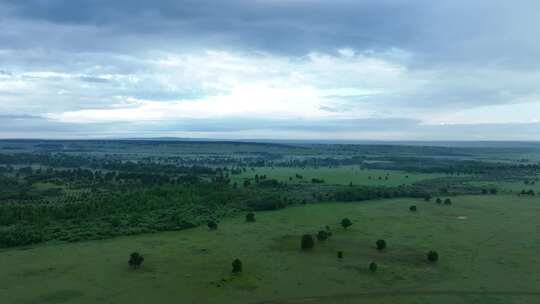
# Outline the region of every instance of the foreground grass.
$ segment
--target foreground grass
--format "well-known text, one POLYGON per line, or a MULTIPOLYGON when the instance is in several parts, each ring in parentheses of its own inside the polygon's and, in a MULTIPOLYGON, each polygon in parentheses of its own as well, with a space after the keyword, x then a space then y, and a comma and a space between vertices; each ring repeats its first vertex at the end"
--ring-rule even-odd
POLYGON ((0 251, 0 292, 4 303, 290 303, 532 303, 540 301, 540 275, 538 225, 537 221, 540 210, 540 199, 509 196, 452 197, 454 205, 449 206, 409 199, 401 199, 344 204, 340 203, 309 205, 272 212, 257 213, 257 223, 245 223, 243 218, 230 218, 220 223, 218 231, 210 231, 203 227, 189 230, 73 244, 51 244, 29 248, 21 248, 0 251), (302 233, 317 231, 326 225, 331 225, 335 235, 308 253, 298 250, 302 233), (147 259, 140 270, 130 270, 127 265, 128 254, 139 250, 147 259), (241 258, 245 272, 238 276, 230 275, 230 264, 234 258, 241 258), (425 253, 431 249, 437 250, 441 256, 437 265, 425 262, 425 253), (347 216, 355 223, 348 231, 339 227, 339 220, 347 216), (383 252, 375 251, 375 241, 380 238, 387 240, 388 248, 383 252), (373 275, 366 269, 370 260, 379 263, 379 271, 373 275), (418 205, 418 212, 412 214, 407 208, 412 204, 418 205), (341 262, 335 257, 338 250, 345 252, 341 262))

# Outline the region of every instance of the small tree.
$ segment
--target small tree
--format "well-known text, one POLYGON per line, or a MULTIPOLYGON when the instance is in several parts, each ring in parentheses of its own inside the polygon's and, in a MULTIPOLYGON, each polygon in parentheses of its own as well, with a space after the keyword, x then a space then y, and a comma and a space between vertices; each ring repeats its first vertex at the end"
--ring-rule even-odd
POLYGON ((255 219, 255 214, 253 212, 249 212, 246 216, 246 222, 253 222, 257 221, 255 219))
POLYGON ((235 259, 232 263, 232 272, 235 274, 241 273, 242 271, 242 263, 239 259, 235 259))
POLYGON ((425 201, 427 202, 431 200, 431 195, 427 194, 424 198, 425 201))
POLYGON ((342 251, 338 251, 337 254, 338 259, 343 259, 343 252, 342 251))
POLYGON ((137 252, 132 252, 128 261, 129 266, 135 269, 139 268, 142 264, 144 260, 144 257, 140 254, 137 252))
POLYGON ((375 272, 377 271, 378 266, 375 262, 371 262, 369 265, 369 270, 374 273, 375 272))
POLYGON ((432 250, 427 253, 427 260, 431 262, 435 262, 438 261, 439 257, 438 253, 435 251, 432 250))
POLYGON ((439 198, 437 198, 436 201, 437 204, 441 204, 442 202, 443 201, 439 198))
POLYGON ((211 230, 217 230, 218 226, 216 222, 214 221, 209 221, 208 224, 208 228, 211 230))
POLYGON ((311 234, 306 234, 302 236, 301 241, 301 249, 306 250, 310 250, 314 248, 314 240, 311 234))
POLYGON ((316 236, 319 241, 324 241, 328 239, 329 235, 327 231, 321 230, 317 233, 317 236, 316 236))
POLYGON ((346 229, 347 228, 351 226, 352 224, 351 220, 347 218, 344 218, 341 222, 342 227, 346 229))
POLYGON ((377 239, 376 246, 379 251, 381 251, 385 249, 387 245, 385 240, 379 239, 378 241, 377 239))
POLYGON ((452 201, 448 198, 447 197, 444 201, 444 204, 447 205, 451 205, 452 203, 452 201))
POLYGON ((417 206, 415 205, 413 205, 409 207, 409 210, 412 212, 416 212, 417 210, 417 206))

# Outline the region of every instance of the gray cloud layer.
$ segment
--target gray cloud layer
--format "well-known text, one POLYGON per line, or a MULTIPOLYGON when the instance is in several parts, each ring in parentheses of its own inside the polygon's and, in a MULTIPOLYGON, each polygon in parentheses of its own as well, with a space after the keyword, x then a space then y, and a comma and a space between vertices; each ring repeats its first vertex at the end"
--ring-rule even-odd
POLYGON ((93 135, 136 134, 146 131, 150 134, 171 133, 201 135, 218 132, 220 137, 255 137, 285 137, 288 130, 291 136, 324 137, 330 132, 351 138, 428 139, 539 139, 538 124, 540 105, 540 32, 540 1, 464 0, 419 1, 389 0, 368 1, 362 0, 244 0, 184 1, 82 0, 78 1, 42 0, 29 1, 3 0, 0 4, 0 115, 0 135, 5 137, 56 134, 71 136, 93 135), (257 85, 264 87, 285 87, 287 96, 313 96, 309 94, 296 94, 290 83, 297 87, 304 85, 319 91, 356 89, 378 93, 326 95, 314 104, 327 113, 339 113, 340 117, 296 117, 297 112, 287 113, 288 117, 251 118, 246 114, 238 113, 225 117, 172 117, 153 119, 151 123, 113 119, 90 125, 77 124, 62 118, 65 112, 78 119, 77 111, 137 106, 125 100, 145 100, 146 110, 167 101, 204 100, 220 94, 234 94, 239 83, 244 83, 258 76, 257 85), (208 64, 204 51, 226 52, 222 57, 235 56, 225 67, 219 63, 208 64), (163 68, 162 61, 170 61, 180 56, 180 64, 163 68), (263 71, 251 72, 260 60, 263 71), (336 55, 339 49, 353 50, 353 56, 345 52, 336 55), (363 113, 350 118, 342 113, 363 113), (520 109, 513 114, 505 107, 520 109), (361 73, 370 70, 368 77, 361 73), (453 124, 438 125, 441 121, 453 124), (316 60, 308 56, 318 54, 316 60))

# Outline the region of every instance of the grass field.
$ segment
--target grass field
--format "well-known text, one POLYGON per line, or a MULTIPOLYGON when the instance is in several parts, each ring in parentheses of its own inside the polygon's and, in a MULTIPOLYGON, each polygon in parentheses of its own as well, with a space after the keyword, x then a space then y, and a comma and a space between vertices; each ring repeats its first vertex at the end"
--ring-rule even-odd
POLYGON ((328 184, 335 184, 348 185, 351 181, 354 185, 385 186, 395 186, 411 184, 418 181, 445 176, 444 174, 428 174, 407 172, 388 170, 376 170, 360 169, 356 166, 343 166, 336 168, 329 168, 325 167, 319 168, 307 168, 303 169, 297 168, 285 168, 281 167, 271 168, 257 168, 245 172, 240 175, 233 176, 232 179, 240 184, 247 178, 254 178, 255 175, 266 175, 268 179, 274 179, 289 183, 311 183, 312 178, 322 179, 328 184), (302 179, 296 178, 296 174, 302 175, 302 179))
POLYGON ((243 218, 230 218, 220 223, 218 231, 210 231, 204 227, 181 231, 71 244, 48 244, 31 248, 19 248, 0 251, 0 291, 3 303, 17 304, 86 303, 487 303, 540 303, 540 245, 538 217, 540 210, 540 199, 509 196, 470 196, 453 198, 453 206, 447 206, 408 199, 401 199, 345 204, 341 203, 308 205, 288 208, 280 211, 257 213, 257 223, 245 223, 243 218), (314 232, 329 224, 335 233, 328 241, 317 243, 313 252, 300 252, 299 247, 300 236, 307 232, 314 232), (147 258, 139 270, 128 269, 127 258, 132 251, 139 251, 147 258), (245 272, 237 276, 230 274, 233 258, 241 258, 245 272), (425 261, 425 253, 431 249, 438 250, 440 261, 432 265, 425 261), (374 241, 383 237, 389 245, 385 252, 377 252, 374 241), (343 217, 349 217, 355 224, 345 231, 337 225, 343 217), (371 260, 380 264, 377 273, 370 273, 366 267, 371 260), (344 251, 344 259, 340 261, 335 257, 338 250, 344 251), (412 204, 418 205, 418 212, 412 213, 407 209, 412 204))

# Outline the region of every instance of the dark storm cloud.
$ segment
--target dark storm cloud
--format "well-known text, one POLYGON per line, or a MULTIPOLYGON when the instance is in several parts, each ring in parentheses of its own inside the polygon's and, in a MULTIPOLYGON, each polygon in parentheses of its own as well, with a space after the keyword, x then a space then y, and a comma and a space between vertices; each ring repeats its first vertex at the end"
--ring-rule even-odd
MULTIPOLYGON (((60 0, 22 1, 9 0, 10 16, 35 22, 48 22, 42 26, 80 26, 87 36, 70 36, 69 45, 86 49, 107 50, 117 50, 126 47, 135 50, 158 47, 177 48, 180 41, 183 47, 195 47, 202 42, 207 46, 226 48, 255 48, 260 50, 279 53, 300 54, 315 50, 330 50, 346 46, 361 50, 369 49, 377 50, 395 47, 411 50, 421 55, 418 64, 429 62, 494 63, 528 67, 540 64, 534 57, 540 50, 540 41, 534 38, 540 34, 540 22, 537 13, 540 9, 540 1, 465 0, 419 1, 391 0, 367 1, 363 0, 313 1, 240 0, 224 1, 174 1, 82 0, 78 1, 60 0)), ((12 41, 14 45, 59 43, 53 35, 46 37, 34 37, 23 42, 13 37, 5 41, 12 41)))

